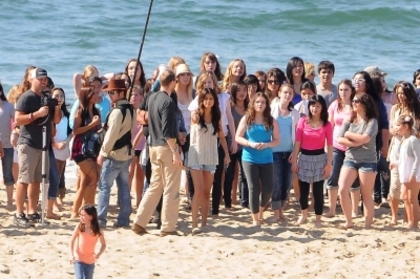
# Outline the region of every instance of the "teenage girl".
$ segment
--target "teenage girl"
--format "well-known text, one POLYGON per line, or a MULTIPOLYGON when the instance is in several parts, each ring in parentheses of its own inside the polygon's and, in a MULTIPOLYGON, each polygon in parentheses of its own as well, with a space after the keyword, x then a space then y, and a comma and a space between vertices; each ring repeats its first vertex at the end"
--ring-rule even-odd
POLYGON ((80 222, 75 228, 70 243, 70 264, 74 265, 76 279, 92 279, 95 266, 95 261, 98 260, 105 250, 106 246, 104 235, 99 226, 97 211, 95 207, 90 204, 86 204, 79 210, 80 222), (95 253, 95 246, 99 239, 101 246, 99 252, 95 253))
POLYGON ((206 227, 210 201, 210 193, 213 182, 213 176, 216 170, 218 163, 217 148, 217 141, 218 137, 225 154, 225 157, 222 163, 227 166, 230 161, 226 139, 221 127, 221 123, 220 110, 218 104, 218 99, 214 90, 210 89, 204 89, 204 91, 199 93, 199 109, 193 112, 191 116, 191 123, 190 146, 188 154, 188 164, 187 166, 190 170, 193 181, 194 189, 194 195, 192 201, 192 233, 196 234, 200 232, 197 222, 199 209, 201 206, 202 218, 202 227, 206 227))
POLYGON ((229 92, 231 84, 240 80, 243 80, 246 76, 246 66, 245 62, 241 59, 235 59, 230 62, 224 76, 223 82, 223 86, 222 87, 224 92, 229 92))
POLYGON ((13 163, 14 151, 10 139, 13 128, 15 110, 13 104, 8 102, 5 96, 3 87, 0 82, 0 127, 1 132, 0 145, 0 155, 3 177, 3 182, 6 187, 7 199, 7 207, 10 209, 13 205, 13 188, 15 181, 13 174, 13 163))
POLYGON ((292 100, 294 95, 294 88, 289 84, 284 84, 280 87, 279 96, 274 99, 271 105, 271 115, 278 123, 280 134, 280 144, 273 148, 273 171, 274 185, 271 206, 274 212, 274 221, 287 220, 289 219, 283 214, 283 210, 286 204, 292 184, 293 173, 292 173, 290 160, 295 140, 295 135, 296 127, 300 117, 298 111, 293 108, 292 100))
POLYGON ((278 125, 271 115, 269 97, 259 91, 251 101, 245 116, 241 120, 239 124, 235 139, 238 143, 243 146, 242 161, 249 188, 249 198, 251 214, 253 222, 253 226, 260 226, 263 219, 263 213, 271 198, 273 189, 273 159, 272 148, 276 146, 280 143, 278 125))
MULTIPOLYGON (((143 133, 142 125, 136 124, 136 129, 134 134, 133 132, 132 142, 133 140, 134 154, 133 159, 130 166, 129 171, 130 190, 134 186, 136 194, 136 209, 141 201, 144 185, 144 170, 140 166, 140 157, 141 153, 145 146, 146 140, 143 133)), ((136 111, 139 107, 145 96, 141 92, 141 87, 134 85, 133 90, 131 94, 129 94, 129 101, 133 106, 136 111)))
MULTIPOLYGON (((420 102, 413 86, 409 82, 399 81, 395 85, 393 90, 397 97, 397 103, 391 108, 390 117, 390 134, 392 137, 389 149, 389 161, 397 161, 399 156, 399 147, 403 137, 398 132, 397 121, 401 115, 409 115, 415 118, 414 129, 419 132, 420 119, 419 121, 420 113, 420 102)), ((401 193, 401 184, 397 168, 392 168, 391 171, 389 198, 391 209, 392 220, 391 225, 397 225, 398 209, 401 193)))
POLYGON ((94 201, 94 189, 96 189, 99 176, 96 163, 96 158, 93 158, 88 155, 83 153, 83 144, 85 136, 90 133, 98 131, 101 127, 101 120, 99 112, 95 105, 99 96, 91 87, 83 87, 80 91, 79 96, 80 104, 75 116, 73 133, 75 137, 73 142, 71 158, 75 161, 81 170, 80 177, 80 186, 77 191, 73 205, 71 218, 76 218, 83 200, 87 187, 95 187, 88 190, 93 193, 93 197, 85 198, 85 200, 94 201))
MULTIPOLYGON (((60 104, 61 102, 61 111, 62 115, 60 123, 56 125, 56 134, 52 142, 53 148, 54 153, 56 161, 60 180, 65 171, 65 167, 66 161, 70 156, 69 141, 69 137, 71 137, 71 130, 69 127, 69 120, 70 114, 67 109, 67 105, 65 101, 65 93, 63 89, 59 87, 54 87, 51 92, 52 98, 56 98, 60 104)), ((60 184, 58 194, 60 205, 63 205, 63 200, 65 196, 66 191, 65 186, 60 184)))
POLYGON ((301 85, 307 80, 305 77, 305 72, 304 63, 302 59, 298 57, 292 57, 289 61, 287 65, 286 71, 286 75, 290 83, 294 87, 295 95, 292 101, 294 105, 301 101, 300 90, 301 85))
POLYGON ((314 205, 316 217, 315 225, 317 228, 321 227, 321 217, 323 210, 323 204, 324 200, 323 193, 323 188, 324 180, 330 176, 332 161, 332 127, 328 120, 328 113, 325 101, 323 97, 319 95, 313 95, 308 102, 309 110, 308 117, 302 117, 297 124, 296 135, 296 139, 292 159, 292 170, 298 174, 300 193, 301 216, 296 223, 298 225, 303 224, 307 219, 309 190, 311 182, 313 185, 313 191, 314 205), (325 153, 325 146, 327 146, 327 153, 325 153))
POLYGON ((218 82, 223 80, 223 75, 221 71, 221 67, 216 55, 211 52, 207 52, 202 55, 200 66, 200 72, 202 72, 209 71, 214 73, 216 77, 218 82))
POLYGON ((280 87, 287 82, 286 76, 285 76, 284 72, 277 68, 272 68, 267 72, 266 77, 266 81, 265 92, 268 97, 269 97, 270 101, 271 102, 274 98, 278 97, 280 87))
POLYGON ((105 86, 109 80, 113 78, 114 78, 114 73, 108 73, 101 77, 99 76, 99 72, 97 68, 95 66, 91 65, 87 65, 84 69, 83 74, 81 73, 75 73, 73 77, 73 87, 76 98, 78 96, 80 91, 83 86, 87 86, 88 84, 88 79, 92 77, 100 77, 101 79, 104 83, 105 86))
MULTIPOLYGON (((328 191, 329 211, 325 216, 329 218, 334 217, 336 212, 336 205, 338 197, 338 183, 341 167, 342 167, 345 155, 346 147, 337 142, 338 136, 342 127, 343 121, 350 118, 352 114, 352 100, 356 94, 351 80, 342 80, 338 85, 338 95, 337 100, 333 101, 328 109, 329 115, 329 121, 333 128, 333 154, 332 169, 330 177, 328 178, 326 187, 328 191)), ((358 210, 358 203, 353 204, 353 216, 356 217, 358 210)))
POLYGON ((124 73, 125 72, 130 78, 131 82, 133 82, 135 86, 139 86, 142 88, 144 88, 146 84, 146 80, 144 70, 141 61, 137 61, 133 58, 128 61, 126 65, 124 73), (135 68, 137 63, 137 68, 136 77, 134 77, 135 68))
POLYGON ((398 130, 398 134, 403 137, 400 148, 399 161, 391 162, 390 169, 397 168, 402 188, 402 198, 403 198, 408 221, 407 228, 410 229, 418 229, 419 213, 419 208, 418 197, 420 186, 420 170, 419 166, 420 162, 420 143, 418 139, 415 135, 414 126, 414 118, 411 116, 406 114, 400 116, 397 121, 396 129, 398 130))
MULTIPOLYGON (((230 153, 230 159, 231 161, 226 171, 224 186, 224 194, 225 208, 230 209, 232 204, 236 204, 237 183, 239 178, 241 206, 245 208, 249 206, 247 181, 244 173, 241 159, 242 153, 242 146, 238 144, 238 149, 236 153, 230 153), (239 168, 237 168, 237 163, 239 163, 239 168), (237 178, 235 182, 235 177, 237 178)), ((247 86, 244 82, 240 81, 231 85, 232 114, 235 124, 235 128, 237 128, 241 119, 245 114, 249 104, 247 86)))
POLYGON ((266 84, 267 75, 266 74, 264 71, 259 70, 254 73, 255 76, 257 77, 260 89, 259 93, 260 92, 265 92, 266 84))

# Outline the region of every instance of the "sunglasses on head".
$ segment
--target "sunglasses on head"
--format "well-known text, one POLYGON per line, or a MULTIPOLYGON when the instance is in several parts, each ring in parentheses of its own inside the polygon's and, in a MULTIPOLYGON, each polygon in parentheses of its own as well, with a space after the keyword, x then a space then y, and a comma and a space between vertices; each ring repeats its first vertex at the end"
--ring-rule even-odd
POLYGON ((271 84, 279 85, 280 84, 278 80, 269 80, 267 81, 270 85, 271 84))

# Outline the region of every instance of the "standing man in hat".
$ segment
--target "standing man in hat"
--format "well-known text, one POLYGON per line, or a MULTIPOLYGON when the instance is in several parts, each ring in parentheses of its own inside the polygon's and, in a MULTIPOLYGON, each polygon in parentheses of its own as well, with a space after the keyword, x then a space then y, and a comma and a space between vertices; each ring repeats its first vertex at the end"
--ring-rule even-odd
MULTIPOLYGON (((47 71, 41 68, 35 68, 32 73, 32 77, 31 88, 20 96, 16 104, 15 119, 15 124, 20 127, 20 135, 17 143, 17 147, 19 162, 19 167, 18 182, 16 188, 16 214, 14 218, 15 224, 22 227, 27 227, 31 226, 30 222, 41 222, 41 216, 37 211, 40 189, 40 184, 42 180, 43 127, 46 126, 46 146, 50 145, 52 127, 52 123, 59 123, 61 119, 61 110, 60 106, 50 107, 42 102, 44 96, 42 92, 46 89, 47 81, 47 71), (24 212, 24 201, 28 195, 28 200, 27 217, 24 212)), ((48 155, 45 159, 47 176, 48 178, 49 164, 48 155)))
POLYGON ((97 161, 98 165, 102 166, 99 183, 98 204, 98 216, 101 227, 106 227, 110 195, 111 188, 115 179, 118 189, 118 202, 120 210, 117 220, 113 227, 125 227, 129 226, 129 219, 131 212, 131 198, 129 188, 129 175, 128 170, 134 153, 132 149, 131 136, 135 129, 134 112, 132 105, 128 102, 126 95, 127 89, 125 85, 125 80, 120 79, 110 80, 109 84, 103 89, 109 93, 109 97, 114 106, 108 116, 104 125, 106 132, 102 146, 97 161))

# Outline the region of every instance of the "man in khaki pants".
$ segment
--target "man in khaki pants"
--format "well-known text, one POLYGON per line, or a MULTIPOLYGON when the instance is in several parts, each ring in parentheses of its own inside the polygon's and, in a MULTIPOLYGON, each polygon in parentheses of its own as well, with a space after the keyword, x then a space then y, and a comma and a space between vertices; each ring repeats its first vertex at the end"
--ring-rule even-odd
POLYGON ((179 194, 181 170, 182 163, 178 143, 177 145, 178 128, 175 104, 170 97, 176 83, 175 75, 171 70, 166 70, 160 75, 161 91, 152 94, 149 98, 148 103, 149 151, 152 170, 152 174, 149 187, 140 203, 135 221, 132 228, 135 233, 141 235, 147 233, 145 229, 163 193, 161 236, 172 235, 177 235, 176 226, 178 218, 179 202, 179 194))

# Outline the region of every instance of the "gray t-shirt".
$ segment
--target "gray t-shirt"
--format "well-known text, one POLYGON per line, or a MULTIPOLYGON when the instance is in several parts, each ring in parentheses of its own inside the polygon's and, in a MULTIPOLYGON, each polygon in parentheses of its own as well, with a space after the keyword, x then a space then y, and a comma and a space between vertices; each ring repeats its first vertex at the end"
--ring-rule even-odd
POLYGON ((6 101, 1 101, 2 103, 0 106, 0 127, 1 141, 4 149, 5 148, 11 148, 13 147, 10 142, 11 128, 11 120, 15 118, 14 117, 15 110, 12 104, 6 101))
MULTIPOLYGON (((43 149, 42 140, 42 132, 43 126, 46 126, 46 137, 47 141, 46 146, 49 146, 50 141, 51 137, 51 118, 55 108, 49 108, 51 116, 43 118, 37 119, 31 123, 26 125, 20 126, 20 130, 19 134, 18 145, 22 144, 26 144, 31 147, 37 149, 43 149)), ((33 113, 39 110, 41 106, 41 97, 31 90, 28 90, 20 96, 16 104, 16 110, 26 114, 33 113)))
POLYGON ((328 108, 332 102, 336 100, 338 97, 338 91, 337 86, 333 84, 332 87, 331 92, 333 93, 325 92, 325 94, 321 87, 321 84, 320 84, 316 86, 317 94, 321 96, 325 99, 327 107, 328 108))
POLYGON ((354 147, 348 147, 345 153, 345 160, 353 161, 356 163, 377 163, 376 144, 376 136, 378 132, 378 124, 377 120, 373 118, 369 122, 355 123, 351 123, 344 120, 342 127, 339 137, 343 137, 346 131, 370 136, 370 141, 362 146, 354 147))

